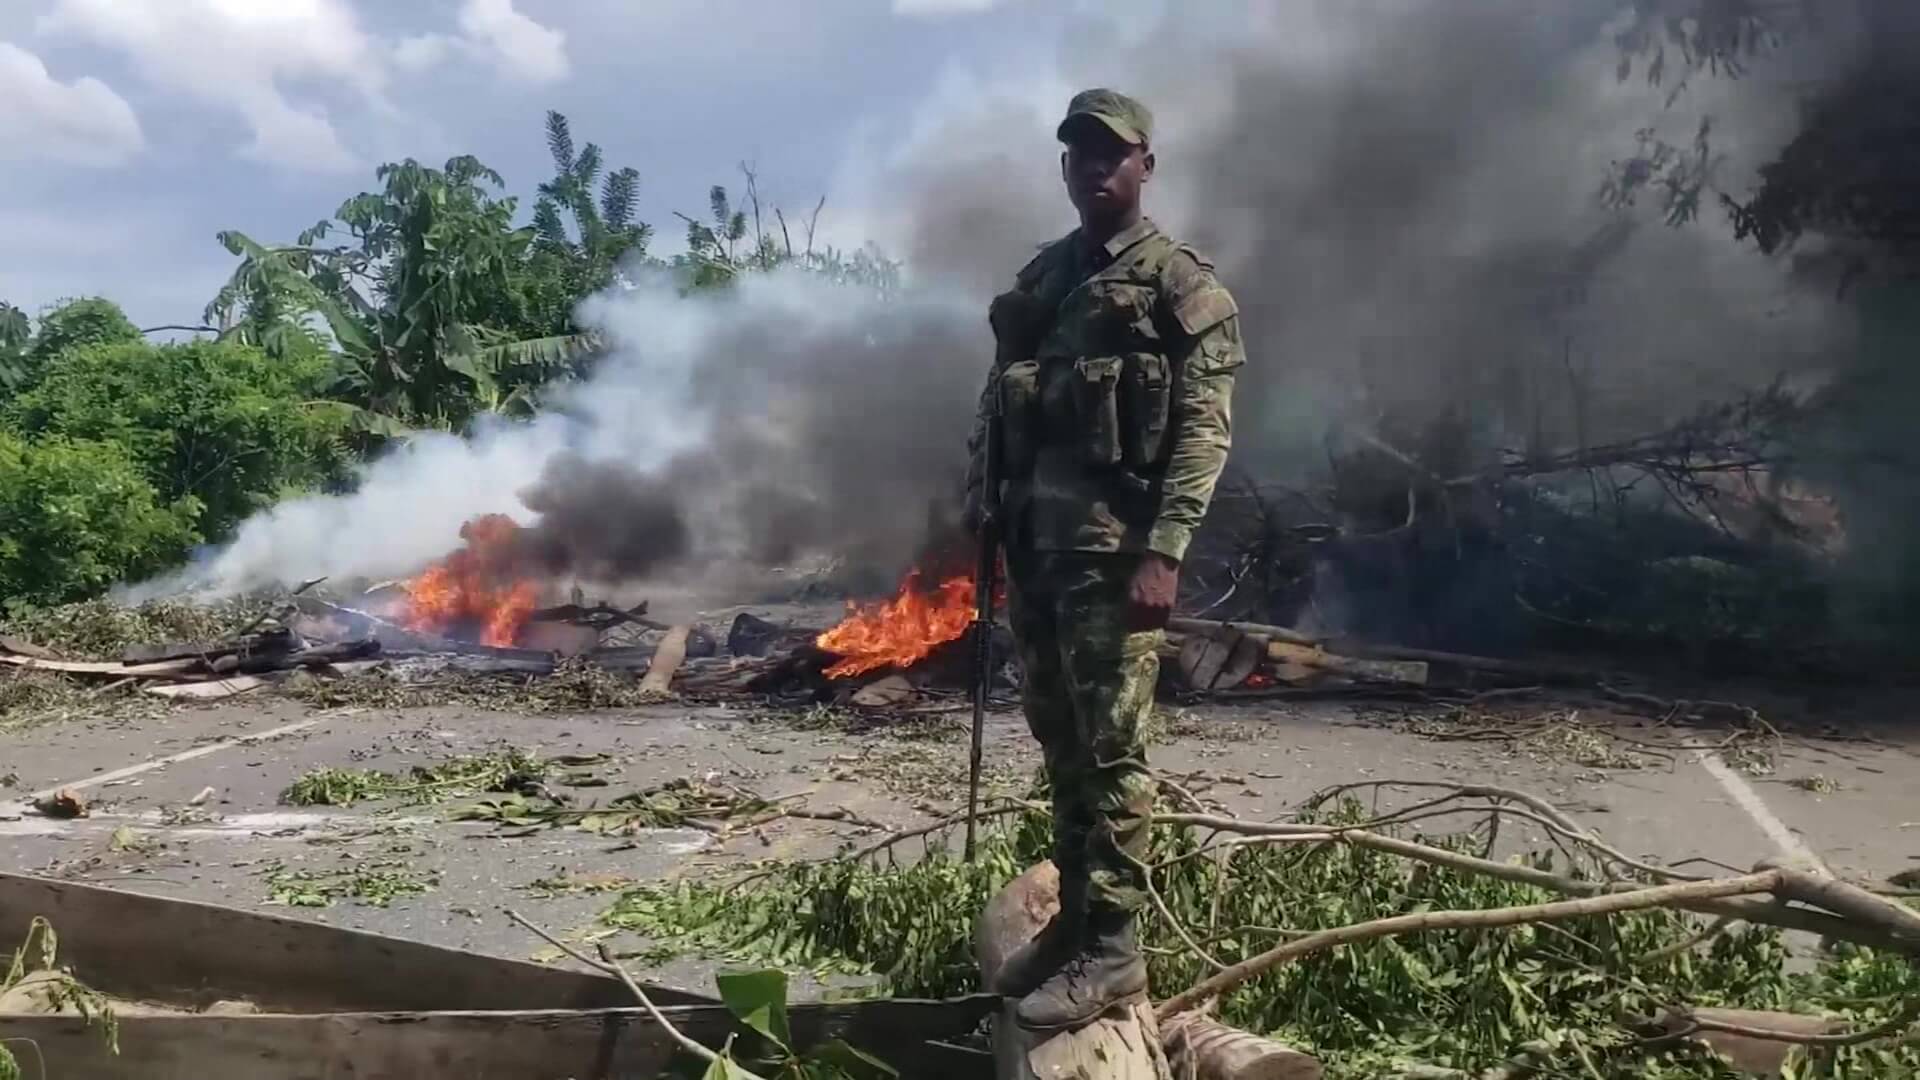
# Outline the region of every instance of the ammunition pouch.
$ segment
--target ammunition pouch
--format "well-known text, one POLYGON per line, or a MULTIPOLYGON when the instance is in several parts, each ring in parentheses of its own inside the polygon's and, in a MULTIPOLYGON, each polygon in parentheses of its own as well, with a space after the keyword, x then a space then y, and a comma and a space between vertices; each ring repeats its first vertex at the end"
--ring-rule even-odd
POLYGON ((999 410, 1001 441, 1001 476, 1018 477, 1032 472, 1042 427, 1040 366, 1034 356, 1052 316, 1052 308, 1033 294, 1016 290, 996 296, 989 307, 989 318, 996 340, 996 404, 999 410))
POLYGON ((1145 468, 1160 464, 1164 453, 1170 416, 1172 392, 1169 360, 1164 354, 1136 353, 1124 357, 1120 385, 1124 464, 1131 468, 1145 468))
POLYGON ((1119 387, 1123 365, 1121 356, 1086 357, 1075 360, 1072 387, 1073 412, 1076 430, 1074 440, 1081 461, 1091 467, 1107 467, 1119 464, 1122 459, 1122 447, 1119 387))
POLYGON ((1034 468, 1041 425, 1040 363, 1028 357, 1002 367, 997 378, 998 405, 1000 417, 1001 476, 1008 478, 1025 476, 1034 468))

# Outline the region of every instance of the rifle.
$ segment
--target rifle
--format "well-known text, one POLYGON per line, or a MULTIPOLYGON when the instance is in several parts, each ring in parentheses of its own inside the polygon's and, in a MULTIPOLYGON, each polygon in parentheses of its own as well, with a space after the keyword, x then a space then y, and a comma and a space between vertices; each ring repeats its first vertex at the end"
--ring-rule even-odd
POLYGON ((986 704, 993 677, 992 641, 999 541, 1000 421, 997 399, 988 417, 982 450, 982 467, 977 560, 975 580, 975 612, 971 628, 974 652, 968 803, 964 853, 968 863, 974 858, 986 704))

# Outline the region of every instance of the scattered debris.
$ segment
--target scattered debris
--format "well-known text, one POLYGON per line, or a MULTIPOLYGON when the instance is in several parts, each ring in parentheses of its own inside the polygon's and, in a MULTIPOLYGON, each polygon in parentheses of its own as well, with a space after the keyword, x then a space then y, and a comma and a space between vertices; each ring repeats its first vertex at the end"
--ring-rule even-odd
POLYGON ((79 794, 69 789, 62 789, 54 794, 37 799, 32 804, 35 810, 47 817, 62 819, 74 819, 88 816, 90 811, 87 803, 79 794))
POLYGON ((542 792, 541 782, 563 761, 577 766, 605 761, 600 756, 546 759, 531 751, 510 749, 496 753, 452 758, 432 766, 415 766, 403 775, 368 769, 318 768, 301 775, 279 796, 282 804, 298 806, 350 806, 362 801, 400 799, 411 805, 425 805, 487 792, 542 792))
POLYGON ((612 892, 617 892, 634 887, 637 883, 634 879, 622 874, 607 872, 579 872, 563 870, 550 876, 536 879, 523 887, 539 898, 550 898, 554 896, 612 892))
POLYGON ((1820 773, 1807 776, 1783 780, 1788 785, 1809 792, 1822 795, 1835 793, 1841 790, 1843 786, 1837 781, 1820 773))
POLYGON ((502 827, 571 828, 603 835, 627 834, 643 829, 692 828, 720 835, 728 831, 728 824, 739 821, 749 828, 795 812, 738 787, 718 787, 687 779, 679 779, 612 799, 604 805, 573 806, 564 798, 513 793, 453 808, 448 815, 454 820, 492 822, 502 827))
POLYGON ((329 907, 339 899, 352 899, 369 906, 385 908, 397 899, 425 894, 438 887, 438 871, 418 871, 407 860, 382 858, 332 871, 288 867, 283 863, 270 863, 259 871, 268 886, 270 904, 298 907, 329 907))

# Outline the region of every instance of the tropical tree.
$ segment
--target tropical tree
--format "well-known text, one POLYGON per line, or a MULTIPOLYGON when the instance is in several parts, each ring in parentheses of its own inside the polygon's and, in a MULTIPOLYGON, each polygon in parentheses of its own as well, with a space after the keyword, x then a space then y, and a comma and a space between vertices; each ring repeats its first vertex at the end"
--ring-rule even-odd
POLYGON ((0 429, 0 552, 0 603, 58 603, 90 595, 116 582, 158 571, 180 559, 194 539, 191 503, 167 504, 146 480, 126 449, 113 443, 55 437, 32 442, 0 429))
POLYGON ((603 175, 603 152, 591 142, 577 152, 568 120, 558 111, 548 111, 546 125, 547 143, 555 170, 553 178, 539 185, 532 220, 535 237, 527 289, 529 305, 553 335, 576 332, 572 311, 581 299, 616 282, 622 262, 645 262, 652 227, 635 219, 640 174, 628 166, 603 175))
POLYGON ((304 406, 327 375, 325 358, 315 353, 293 360, 269 358, 258 348, 232 341, 153 345, 140 340, 69 348, 26 390, 0 408, 0 421, 35 442, 56 439, 109 443, 122 449, 165 504, 192 508, 186 516, 203 540, 222 540, 242 519, 289 493, 341 482, 348 469, 335 418, 304 406))
POLYGON ((379 168, 382 191, 358 194, 287 246, 268 247, 237 231, 221 232, 218 239, 243 260, 207 310, 207 318, 229 334, 279 352, 296 331, 324 328, 336 347, 336 376, 328 390, 363 431, 390 436, 414 425, 461 430, 478 411, 507 411, 526 401, 533 389, 564 369, 583 341, 526 339, 527 311, 518 287, 535 231, 513 226, 515 198, 497 195, 502 178, 473 157, 461 156, 434 170, 411 159, 379 168), (322 242, 336 230, 344 231, 352 242, 325 247, 322 242))
POLYGON ((31 323, 27 315, 12 304, 0 301, 0 391, 12 390, 25 381, 26 374, 24 360, 32 335, 31 323))
POLYGON ((698 289, 726 285, 746 273, 792 268, 827 277, 837 283, 860 285, 890 296, 901 285, 900 264, 871 245, 851 253, 826 245, 816 246, 816 232, 825 197, 816 202, 811 214, 797 224, 802 239, 796 246, 794 228, 779 205, 763 205, 754 168, 743 163, 740 168, 745 180, 742 196, 745 205, 737 205, 727 187, 715 184, 709 191, 709 219, 702 220, 683 213, 677 215, 687 224, 686 251, 671 262, 687 289, 698 289))

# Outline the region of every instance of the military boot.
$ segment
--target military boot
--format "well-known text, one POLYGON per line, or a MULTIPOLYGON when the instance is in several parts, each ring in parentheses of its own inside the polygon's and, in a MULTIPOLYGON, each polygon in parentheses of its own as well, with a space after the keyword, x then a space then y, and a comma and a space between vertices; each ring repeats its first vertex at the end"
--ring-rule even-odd
POLYGON ((1089 1023, 1114 1006, 1143 995, 1147 988, 1147 969, 1137 941, 1133 912, 1098 908, 1089 911, 1085 935, 1075 952, 1058 971, 1020 1001, 1015 1013, 1020 1026, 1034 1030, 1074 1029, 1089 1023))
POLYGON ((1060 907, 1054 917, 1031 939, 1008 955, 988 988, 990 992, 1005 997, 1024 998, 1060 969, 1079 948, 1085 932, 1088 881, 1084 870, 1078 873, 1064 872, 1060 880, 1060 907))

